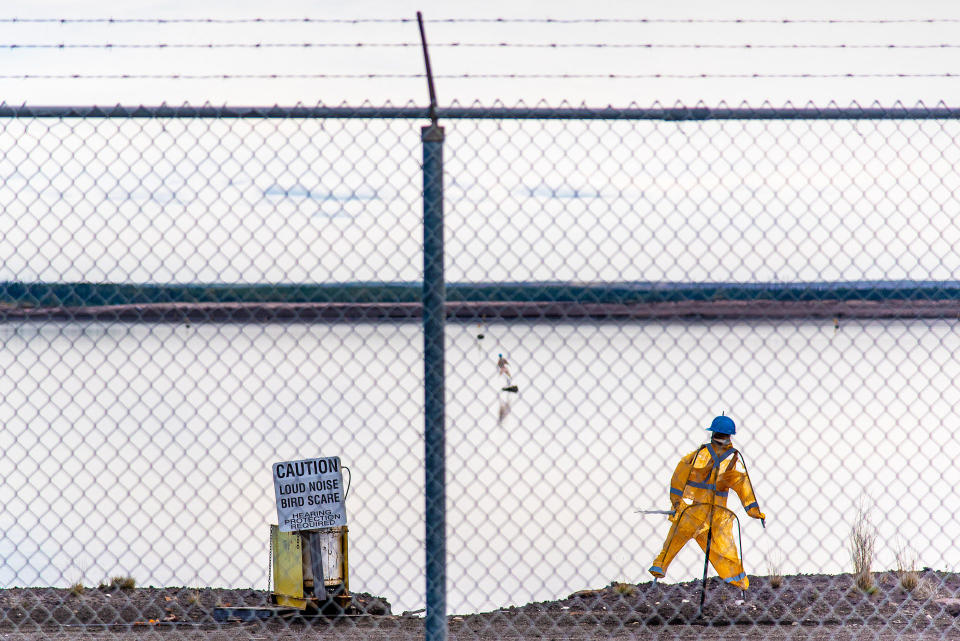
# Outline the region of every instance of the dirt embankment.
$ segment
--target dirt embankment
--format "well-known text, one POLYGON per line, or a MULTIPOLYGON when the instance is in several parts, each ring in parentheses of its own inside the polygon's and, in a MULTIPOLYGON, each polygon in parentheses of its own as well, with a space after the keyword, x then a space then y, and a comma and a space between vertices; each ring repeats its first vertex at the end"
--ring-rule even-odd
MULTIPOLYGON (((0 628, 11 629, 90 627, 163 626, 209 626, 222 624, 215 616, 219 608, 275 608, 268 592, 249 589, 229 589, 173 587, 160 588, 152 587, 125 589, 111 586, 85 589, 41 588, 13 588, 0 590, 0 628)), ((353 610, 358 614, 373 616, 390 616, 390 604, 384 599, 363 593, 355 593, 353 597, 353 610)))
MULTIPOLYGON (((450 636, 497 641, 507 638, 572 638, 581 636, 577 630, 592 630, 591 635, 644 637, 648 632, 707 626, 753 632, 795 629, 871 629, 883 632, 960 637, 960 575, 927 569, 918 573, 916 585, 903 582, 895 572, 875 574, 875 589, 866 592, 856 586, 852 575, 787 575, 778 582, 768 577, 751 577, 751 589, 745 593, 714 578, 710 579, 702 615, 698 617, 701 581, 672 584, 617 584, 579 591, 559 600, 509 607, 485 613, 450 616, 450 636)), ((127 589, 88 588, 83 591, 51 588, 13 588, 0 591, 0 629, 27 632, 86 630, 104 627, 206 629, 240 625, 267 626, 278 632, 295 625, 334 627, 344 634, 368 632, 421 635, 420 614, 394 614, 387 600, 364 593, 354 594, 355 613, 351 616, 259 621, 251 624, 221 623, 214 618, 216 608, 270 608, 270 595, 264 591, 151 587, 127 589)))

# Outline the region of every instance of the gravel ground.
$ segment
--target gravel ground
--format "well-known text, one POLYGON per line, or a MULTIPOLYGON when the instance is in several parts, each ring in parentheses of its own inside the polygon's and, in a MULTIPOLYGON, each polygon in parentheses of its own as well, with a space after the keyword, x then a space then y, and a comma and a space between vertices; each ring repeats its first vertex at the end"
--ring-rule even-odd
MULTIPOLYGON (((639 628, 635 630, 579 627, 530 631, 517 630, 500 623, 482 630, 466 632, 451 624, 449 640, 501 641, 505 639, 532 639, 547 641, 642 641, 647 639, 689 641, 708 639, 754 641, 768 639, 774 641, 860 641, 866 639, 880 641, 912 641, 960 638, 956 632, 939 629, 912 631, 881 626, 831 625, 813 627, 743 626, 710 627, 681 625, 639 628)), ((213 629, 185 629, 179 628, 58 630, 54 629, 16 632, 0 632, 3 641, 130 641, 138 640, 193 641, 298 641, 308 638, 353 641, 424 640, 422 623, 418 621, 374 625, 358 624, 327 626, 288 626, 241 624, 213 629)))
MULTIPOLYGON (((960 639, 960 575, 924 569, 912 591, 905 589, 896 573, 875 574, 876 589, 868 593, 855 587, 851 575, 786 575, 779 586, 768 577, 751 577, 751 589, 744 593, 715 579, 710 581, 702 618, 697 616, 701 582, 670 584, 617 584, 577 592, 562 599, 487 612, 449 617, 449 638, 485 641, 512 639, 563 640, 718 639, 960 639)), ((358 614, 339 618, 275 619, 266 621, 218 623, 212 615, 216 607, 269 607, 269 595, 263 591, 182 588, 88 589, 79 594, 53 588, 14 588, 0 591, 0 641, 56 639, 133 639, 206 640, 235 639, 280 640, 310 638, 354 640, 423 639, 423 620, 418 614, 394 614, 386 600, 367 594, 354 594, 358 614)))

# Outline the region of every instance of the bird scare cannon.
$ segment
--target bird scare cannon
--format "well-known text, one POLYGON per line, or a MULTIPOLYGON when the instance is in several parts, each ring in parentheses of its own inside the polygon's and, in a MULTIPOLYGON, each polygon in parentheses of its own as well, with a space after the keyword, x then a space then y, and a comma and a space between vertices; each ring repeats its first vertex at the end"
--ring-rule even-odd
POLYGON ((345 505, 345 499, 349 490, 350 470, 342 466, 338 456, 274 463, 273 474, 279 524, 271 526, 272 600, 278 605, 323 613, 327 612, 342 613, 351 607, 348 572, 348 533, 345 505), (342 472, 345 468, 348 473, 348 485, 344 488, 342 472))

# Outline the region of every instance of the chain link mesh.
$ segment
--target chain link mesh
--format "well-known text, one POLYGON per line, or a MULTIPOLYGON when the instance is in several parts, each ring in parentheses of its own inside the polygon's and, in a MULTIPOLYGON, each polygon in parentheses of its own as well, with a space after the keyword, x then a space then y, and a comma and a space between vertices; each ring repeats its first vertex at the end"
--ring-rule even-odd
MULTIPOLYGON (((960 287, 959 121, 953 119, 625 120, 487 118, 443 121, 447 319, 445 334, 447 611, 450 636, 459 638, 842 637, 864 629, 874 638, 957 635, 956 467, 953 463, 960 287), (705 429, 722 411, 736 420, 738 447, 766 522, 751 519, 733 495, 726 504, 738 518, 737 550, 751 584, 746 592, 715 577, 703 586, 704 551, 691 540, 655 584, 649 571, 675 518, 638 510, 671 510, 671 476, 680 458, 710 439, 705 429)), ((0 273, 3 320, 0 333, 0 627, 44 639, 71 629, 116 632, 135 626, 244 630, 277 639, 314 625, 343 638, 418 637, 424 603, 424 345, 419 311, 424 237, 419 119, 133 117, 5 117, 0 120, 0 273), (338 455, 354 476, 348 503, 349 600, 305 618, 278 603, 278 554, 269 526, 277 522, 273 463, 338 455)))

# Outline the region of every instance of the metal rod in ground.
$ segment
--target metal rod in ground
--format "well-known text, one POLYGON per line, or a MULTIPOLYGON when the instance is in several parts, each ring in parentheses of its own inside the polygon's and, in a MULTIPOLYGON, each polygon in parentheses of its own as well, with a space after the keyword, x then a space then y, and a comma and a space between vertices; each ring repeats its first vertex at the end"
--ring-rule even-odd
POLYGON ((315 596, 321 604, 321 608, 325 607, 328 596, 326 589, 322 561, 324 552, 322 548, 321 534, 317 531, 307 532, 306 538, 309 550, 314 584, 313 588, 315 596))
POLYGON ((713 512, 711 509, 710 518, 711 522, 708 526, 707 538, 703 576, 703 581, 697 618, 702 617, 707 584, 709 563, 709 557, 712 540, 712 520, 713 512))
POLYGON ((445 312, 443 190, 443 154, 444 130, 435 124, 422 128, 423 168, 423 205, 424 209, 423 232, 424 239, 423 310, 424 352, 425 414, 426 591, 425 641, 445 641, 447 637, 445 574, 445 475, 444 336, 445 312))

